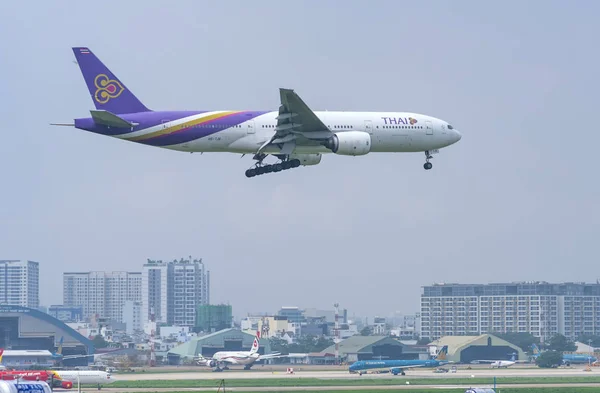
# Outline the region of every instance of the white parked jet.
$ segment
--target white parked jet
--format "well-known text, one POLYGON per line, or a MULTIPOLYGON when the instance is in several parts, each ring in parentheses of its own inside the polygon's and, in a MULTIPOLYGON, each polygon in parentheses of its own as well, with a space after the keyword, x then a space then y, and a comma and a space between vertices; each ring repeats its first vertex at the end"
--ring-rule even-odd
POLYGON ((198 364, 205 364, 205 365, 215 369, 215 371, 220 371, 224 369, 228 369, 228 365, 245 365, 244 369, 249 370, 256 361, 267 359, 272 359, 281 357, 285 357, 288 355, 282 355, 279 353, 273 353, 266 355, 261 355, 258 353, 260 340, 260 331, 257 332, 250 351, 221 351, 217 352, 210 358, 205 358, 201 355, 196 357, 195 359, 198 364))
POLYGON ((459 141, 462 135, 448 122, 430 116, 406 112, 368 112, 312 111, 292 89, 280 89, 280 105, 277 111, 247 111, 229 110, 207 111, 151 111, 87 48, 77 46, 73 50, 96 108, 91 111, 91 117, 75 119, 73 124, 55 124, 71 126, 96 133, 143 144, 186 152, 222 152, 252 154, 256 164, 245 172, 248 177, 295 168, 301 165, 315 165, 320 163, 323 152, 349 156, 361 156, 370 153, 425 152, 425 169, 430 170, 432 154, 459 141), (270 154, 279 160, 273 164, 266 164, 264 160, 270 154))
POLYGON ((73 382, 74 387, 76 387, 78 382, 82 385, 91 385, 89 384, 97 385, 100 390, 102 385, 111 384, 117 380, 111 374, 104 371, 88 370, 58 370, 54 372, 57 374, 64 380, 73 382))
POLYGON ((477 360, 471 363, 489 363, 491 368, 507 368, 517 363, 525 363, 525 361, 516 360, 516 353, 513 353, 510 360, 477 360))

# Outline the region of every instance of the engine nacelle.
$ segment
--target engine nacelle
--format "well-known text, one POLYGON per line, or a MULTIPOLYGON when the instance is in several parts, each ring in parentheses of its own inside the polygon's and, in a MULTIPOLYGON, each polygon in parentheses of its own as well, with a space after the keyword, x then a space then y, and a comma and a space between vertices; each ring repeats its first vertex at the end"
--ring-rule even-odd
POLYGON ((290 156, 290 160, 294 159, 298 159, 301 163, 301 165, 306 165, 304 166, 312 165, 316 165, 320 163, 321 161, 322 155, 319 153, 315 154, 291 154, 290 156))
POLYGON ((73 386, 73 382, 71 381, 61 381, 61 387, 64 389, 71 389, 73 386))
POLYGON ((369 153, 371 149, 371 137, 369 133, 358 131, 350 131, 346 132, 341 132, 334 134, 324 145, 334 153, 342 155, 349 155, 351 156, 364 155, 369 153))
POLYGON ((215 367, 216 365, 216 361, 215 361, 211 359, 210 359, 206 361, 206 365, 209 367, 215 367))

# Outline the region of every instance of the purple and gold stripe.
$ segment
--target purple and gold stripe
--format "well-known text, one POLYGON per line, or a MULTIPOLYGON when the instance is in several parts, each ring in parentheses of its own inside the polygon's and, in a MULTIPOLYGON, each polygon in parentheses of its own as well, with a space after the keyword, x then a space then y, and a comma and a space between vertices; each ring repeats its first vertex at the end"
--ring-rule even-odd
POLYGON ((144 140, 139 140, 140 143, 155 146, 169 146, 193 141, 235 126, 255 118, 269 112, 265 111, 236 111, 234 112, 222 112, 220 117, 213 118, 209 120, 205 118, 193 120, 191 122, 195 121, 197 125, 210 125, 214 124, 217 127, 198 127, 189 125, 183 128, 175 126, 179 128, 172 132, 155 136, 144 140))
POLYGON ((125 137, 125 139, 136 142, 143 142, 154 138, 171 135, 182 132, 184 132, 194 127, 222 119, 228 116, 241 113, 240 111, 229 111, 210 115, 191 120, 183 123, 150 133, 130 138, 125 137))

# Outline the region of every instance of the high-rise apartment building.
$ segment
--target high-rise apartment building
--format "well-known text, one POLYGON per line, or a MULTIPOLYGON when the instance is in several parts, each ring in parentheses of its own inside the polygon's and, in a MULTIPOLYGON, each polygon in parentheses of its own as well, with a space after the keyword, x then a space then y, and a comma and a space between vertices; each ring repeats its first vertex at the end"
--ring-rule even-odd
POLYGON ((151 313, 154 313, 154 321, 162 323, 167 323, 169 306, 168 302, 170 293, 172 293, 172 287, 173 283, 172 278, 173 265, 170 263, 166 263, 159 261, 148 260, 143 266, 142 275, 142 300, 141 319, 144 324, 151 320, 151 313))
POLYGON ((155 322, 165 322, 171 325, 194 327, 196 317, 196 310, 199 305, 210 304, 210 274, 201 259, 190 259, 182 259, 169 262, 150 260, 143 266, 142 281, 142 320, 146 324, 151 318, 153 312, 155 322))
POLYGON ((553 284, 545 282, 521 282, 519 283, 483 284, 439 284, 423 287, 421 298, 421 336, 433 339, 448 335, 473 335, 497 332, 526 332, 546 340, 559 332, 572 340, 583 334, 600 335, 600 284, 570 283, 553 284))
POLYGON ((120 322, 123 318, 123 306, 127 300, 141 302, 142 290, 142 272, 124 272, 120 271, 110 272, 95 271, 93 272, 71 272, 63 273, 63 305, 69 307, 82 306, 84 318, 89 319, 94 315, 120 322))
POLYGON ((39 263, 37 262, 22 260, 0 260, 0 304, 14 305, 33 308, 39 307, 39 263))

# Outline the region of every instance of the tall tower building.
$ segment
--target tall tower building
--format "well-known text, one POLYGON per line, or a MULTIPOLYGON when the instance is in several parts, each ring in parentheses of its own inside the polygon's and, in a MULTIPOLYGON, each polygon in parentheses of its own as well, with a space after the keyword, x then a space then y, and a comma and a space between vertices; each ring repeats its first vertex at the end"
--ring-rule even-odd
POLYGON ((89 319, 96 314, 103 318, 109 318, 114 321, 123 321, 123 307, 126 301, 140 302, 142 295, 142 272, 111 272, 95 271, 93 272, 69 272, 63 273, 63 305, 71 307, 82 306, 84 318, 89 319))
POLYGON ((207 305, 210 301, 210 274, 201 259, 190 259, 182 259, 169 262, 150 260, 144 265, 142 276, 142 321, 146 324, 150 319, 150 312, 154 312, 156 322, 164 322, 174 325, 194 327, 195 323, 196 310, 199 305, 207 305))
POLYGON ((142 300, 141 319, 143 324, 150 320, 150 314, 154 312, 155 321, 161 323, 168 323, 169 295, 172 291, 172 264, 148 259, 147 263, 143 265, 142 276, 142 300))
POLYGON ((39 307, 39 263, 37 262, 22 260, 0 260, 0 304, 14 305, 33 308, 39 307))

